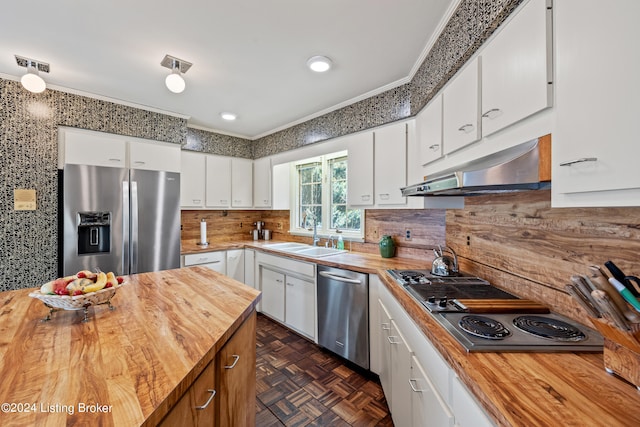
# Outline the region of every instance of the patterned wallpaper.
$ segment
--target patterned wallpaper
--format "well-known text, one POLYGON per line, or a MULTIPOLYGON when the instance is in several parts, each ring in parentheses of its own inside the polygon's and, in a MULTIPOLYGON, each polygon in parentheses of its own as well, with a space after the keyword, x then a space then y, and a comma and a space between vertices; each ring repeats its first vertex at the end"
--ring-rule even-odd
POLYGON ((57 275, 58 247, 57 208, 58 204, 57 175, 58 138, 57 131, 59 125, 76 127, 180 144, 185 141, 187 131, 186 120, 76 95, 49 90, 39 94, 33 94, 23 89, 19 82, 0 79, 0 167, 3 185, 0 194, 0 291, 37 286, 57 275), (36 189, 36 211, 14 211, 14 189, 36 189))
POLYGON ((400 120, 415 115, 504 20, 522 0, 463 0, 411 82, 311 120, 254 141, 189 128, 183 119, 81 96, 50 90, 40 94, 32 94, 22 89, 18 82, 0 79, 0 165, 4 184, 0 193, 0 291, 37 286, 57 275, 57 126, 62 125, 180 144, 184 149, 247 158, 258 158, 400 120), (25 188, 37 190, 37 209, 33 211, 13 211, 13 190, 25 188))

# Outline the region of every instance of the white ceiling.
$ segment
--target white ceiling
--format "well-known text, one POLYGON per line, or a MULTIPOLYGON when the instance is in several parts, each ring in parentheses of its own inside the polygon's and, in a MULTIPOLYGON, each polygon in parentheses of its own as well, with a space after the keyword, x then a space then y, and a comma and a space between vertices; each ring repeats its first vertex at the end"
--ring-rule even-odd
POLYGON ((16 79, 27 70, 17 65, 14 54, 50 63, 50 74, 41 73, 50 88, 97 97, 185 116, 190 126, 252 139, 257 138, 406 82, 416 70, 437 34, 459 0, 244 0, 230 1, 208 0, 13 0, 2 5, 0 16, 0 77, 16 79), (181 95, 169 92, 164 85, 165 76, 171 71, 159 65, 166 53, 194 64, 185 75, 186 89, 181 95), (329 73, 317 74, 306 69, 306 60, 315 55, 325 55, 333 59, 334 67, 329 73), (225 122, 218 114, 230 110, 238 115, 236 122, 225 122))

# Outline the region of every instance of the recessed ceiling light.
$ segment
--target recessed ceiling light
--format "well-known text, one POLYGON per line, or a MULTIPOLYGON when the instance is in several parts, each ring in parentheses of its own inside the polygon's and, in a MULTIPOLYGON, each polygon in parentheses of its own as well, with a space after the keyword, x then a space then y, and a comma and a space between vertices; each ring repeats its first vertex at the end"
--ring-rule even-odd
POLYGON ((332 65, 332 61, 328 58, 324 56, 314 56, 307 61, 307 65, 312 71, 317 72, 324 72, 330 69, 332 65))
POLYGON ((220 114, 220 115, 224 120, 231 121, 235 120, 237 117, 237 115, 233 113, 225 112, 221 113, 220 114))

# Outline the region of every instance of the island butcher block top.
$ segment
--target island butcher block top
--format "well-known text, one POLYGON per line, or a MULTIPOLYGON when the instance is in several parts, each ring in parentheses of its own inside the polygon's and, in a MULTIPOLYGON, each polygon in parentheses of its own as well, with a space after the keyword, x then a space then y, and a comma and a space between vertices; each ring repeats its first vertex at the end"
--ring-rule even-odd
POLYGON ((44 425, 49 426, 80 425, 122 426, 154 425, 169 411, 236 330, 254 311, 260 295, 258 291, 203 267, 190 267, 180 269, 126 276, 127 284, 119 289, 112 301, 114 311, 103 305, 89 308, 89 321, 83 322, 83 311, 56 311, 49 322, 41 322, 49 311, 42 302, 27 295, 34 289, 27 289, 0 293, 0 400, 3 406, 0 415, 0 426, 44 425))

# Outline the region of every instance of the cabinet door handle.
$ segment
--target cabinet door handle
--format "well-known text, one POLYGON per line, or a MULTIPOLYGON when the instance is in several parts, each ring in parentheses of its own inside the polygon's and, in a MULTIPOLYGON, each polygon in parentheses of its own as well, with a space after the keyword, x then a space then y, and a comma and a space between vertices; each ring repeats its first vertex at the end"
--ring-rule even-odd
POLYGON ((482 118, 486 118, 493 119, 501 115, 501 110, 498 108, 493 108, 482 114, 482 118))
POLYGON ((221 199, 220 202, 222 204, 226 204, 228 203, 226 199, 221 199))
POLYGON ((207 391, 211 393, 211 394, 206 403, 200 406, 196 406, 195 408, 199 410, 203 410, 206 409, 213 399, 216 394, 216 391, 213 389, 208 389, 207 391))
POLYGON ((595 157, 584 157, 586 158, 581 158, 565 162, 559 164, 559 166, 571 166, 574 164, 586 162, 596 162, 598 159, 595 157))
POLYGON ((389 198, 389 193, 383 193, 379 194, 381 200, 388 200, 389 198))
POLYGON ((287 286, 294 286, 293 283, 289 282, 287 282, 287 286))
POLYGON ((440 144, 434 144, 428 147, 431 150, 437 150, 440 146, 440 144))
POLYGON ((394 336, 391 336, 387 337, 390 344, 398 344, 401 342, 396 340, 399 337, 394 336))
POLYGON ((109 158, 108 160, 112 162, 121 162, 121 159, 119 158, 109 158))
POLYGON ((465 133, 468 133, 474 130, 474 125, 472 124, 466 124, 457 129, 459 130, 457 131, 461 131, 465 133))
POLYGON ((415 392, 420 393, 424 391, 424 390, 419 389, 418 390, 414 384, 416 383, 416 380, 414 379, 409 379, 409 384, 413 392, 415 392))
POLYGON ((224 366, 225 369, 233 369, 239 361, 240 357, 239 355, 232 355, 233 359, 234 357, 234 362, 230 365, 224 366))
POLYGON ((370 199, 370 195, 361 195, 361 200, 364 201, 369 201, 370 199))
POLYGON ((193 199, 193 203, 195 204, 199 204, 201 203, 201 199, 193 199))
POLYGON ((382 323, 381 326, 382 330, 390 330, 390 327, 389 323, 382 323))
POLYGON ((139 165, 143 165, 147 162, 141 161, 134 161, 134 164, 139 165))

